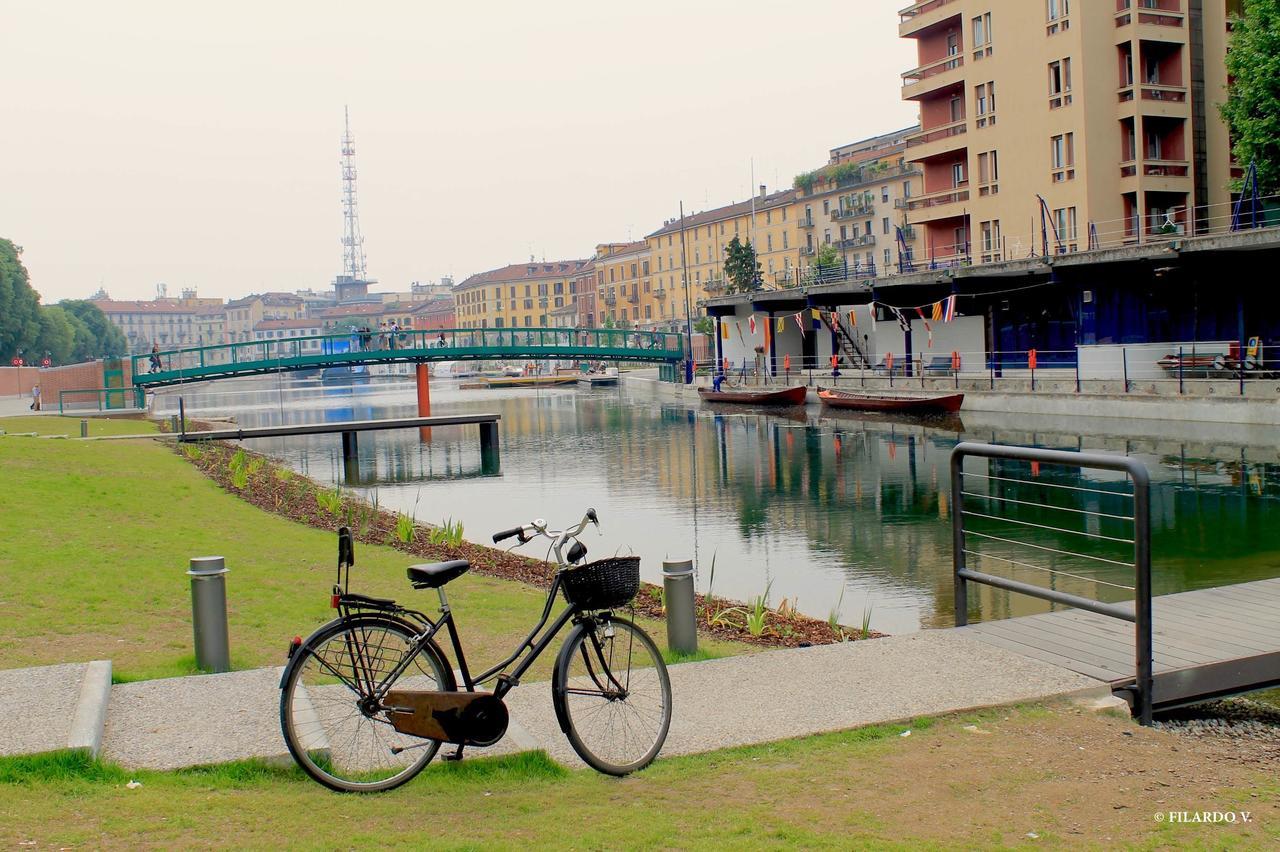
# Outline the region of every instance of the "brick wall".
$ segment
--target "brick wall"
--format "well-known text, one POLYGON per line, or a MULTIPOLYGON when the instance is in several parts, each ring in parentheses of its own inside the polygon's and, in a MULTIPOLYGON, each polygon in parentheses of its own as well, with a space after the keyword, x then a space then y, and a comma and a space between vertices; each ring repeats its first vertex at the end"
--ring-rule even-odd
MULTIPOLYGON (((38 383, 41 387, 41 396, 44 410, 57 411, 60 392, 68 390, 97 389, 102 388, 104 383, 104 361, 93 361, 51 368, 19 367, 0 367, 0 396, 29 396, 31 388, 38 383)), ((98 408, 98 396, 94 394, 67 396, 66 403, 69 407, 98 408)), ((131 382, 130 364, 127 359, 123 362, 124 386, 128 388, 131 382)), ((118 396, 132 406, 133 396, 131 392, 118 396)))

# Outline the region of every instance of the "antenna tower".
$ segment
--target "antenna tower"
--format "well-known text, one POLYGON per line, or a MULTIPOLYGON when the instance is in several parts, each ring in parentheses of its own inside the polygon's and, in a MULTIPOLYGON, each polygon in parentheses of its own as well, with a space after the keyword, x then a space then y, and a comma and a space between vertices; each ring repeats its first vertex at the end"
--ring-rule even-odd
POLYGON ((366 281, 366 262, 363 247, 363 238, 360 231, 357 203, 355 156, 354 138, 350 130, 349 111, 344 105, 344 122, 345 128, 342 140, 342 174, 343 188, 344 234, 342 240, 344 248, 344 274, 350 281, 366 281))

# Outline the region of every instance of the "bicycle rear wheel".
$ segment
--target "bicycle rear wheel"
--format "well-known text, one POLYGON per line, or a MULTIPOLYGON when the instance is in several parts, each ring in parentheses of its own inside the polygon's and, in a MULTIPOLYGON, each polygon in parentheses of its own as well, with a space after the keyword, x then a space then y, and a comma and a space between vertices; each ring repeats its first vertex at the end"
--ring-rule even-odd
POLYGON ((643 630, 629 620, 607 614, 578 624, 568 637, 558 657, 553 684, 553 701, 559 722, 576 753, 590 766, 605 774, 622 776, 646 767, 657 756, 665 740, 672 716, 671 688, 667 670, 657 646, 643 630))
POLYGON ((390 789, 409 781, 434 758, 440 743, 397 732, 371 693, 410 653, 414 656, 395 683, 396 689, 449 690, 455 688, 452 673, 431 644, 415 650, 414 631, 404 623, 380 615, 337 621, 318 632, 297 650, 284 675, 280 712, 283 736, 294 759, 310 777, 332 789, 348 792, 376 792, 390 789))

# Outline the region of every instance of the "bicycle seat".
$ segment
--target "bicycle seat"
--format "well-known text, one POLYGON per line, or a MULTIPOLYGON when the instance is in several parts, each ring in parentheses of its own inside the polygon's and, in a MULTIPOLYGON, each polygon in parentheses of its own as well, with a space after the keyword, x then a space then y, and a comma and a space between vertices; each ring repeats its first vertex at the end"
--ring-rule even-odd
POLYGON ((407 575, 415 589, 431 589, 438 588, 450 582, 468 571, 471 565, 465 560, 452 560, 438 563, 427 563, 411 566, 407 570, 407 575))

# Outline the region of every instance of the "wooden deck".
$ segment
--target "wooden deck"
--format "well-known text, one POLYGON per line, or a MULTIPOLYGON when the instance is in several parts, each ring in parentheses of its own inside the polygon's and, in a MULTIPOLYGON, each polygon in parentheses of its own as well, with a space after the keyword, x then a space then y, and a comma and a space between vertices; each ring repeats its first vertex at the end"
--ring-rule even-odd
MULTIPOLYGON (((1159 709, 1280 684, 1280 579, 1272 579, 1160 596, 1153 599, 1153 705, 1159 709)), ((1104 681, 1116 691, 1125 692, 1135 681, 1134 624, 1073 608, 1054 612, 968 625, 954 629, 982 641, 1104 681)))

